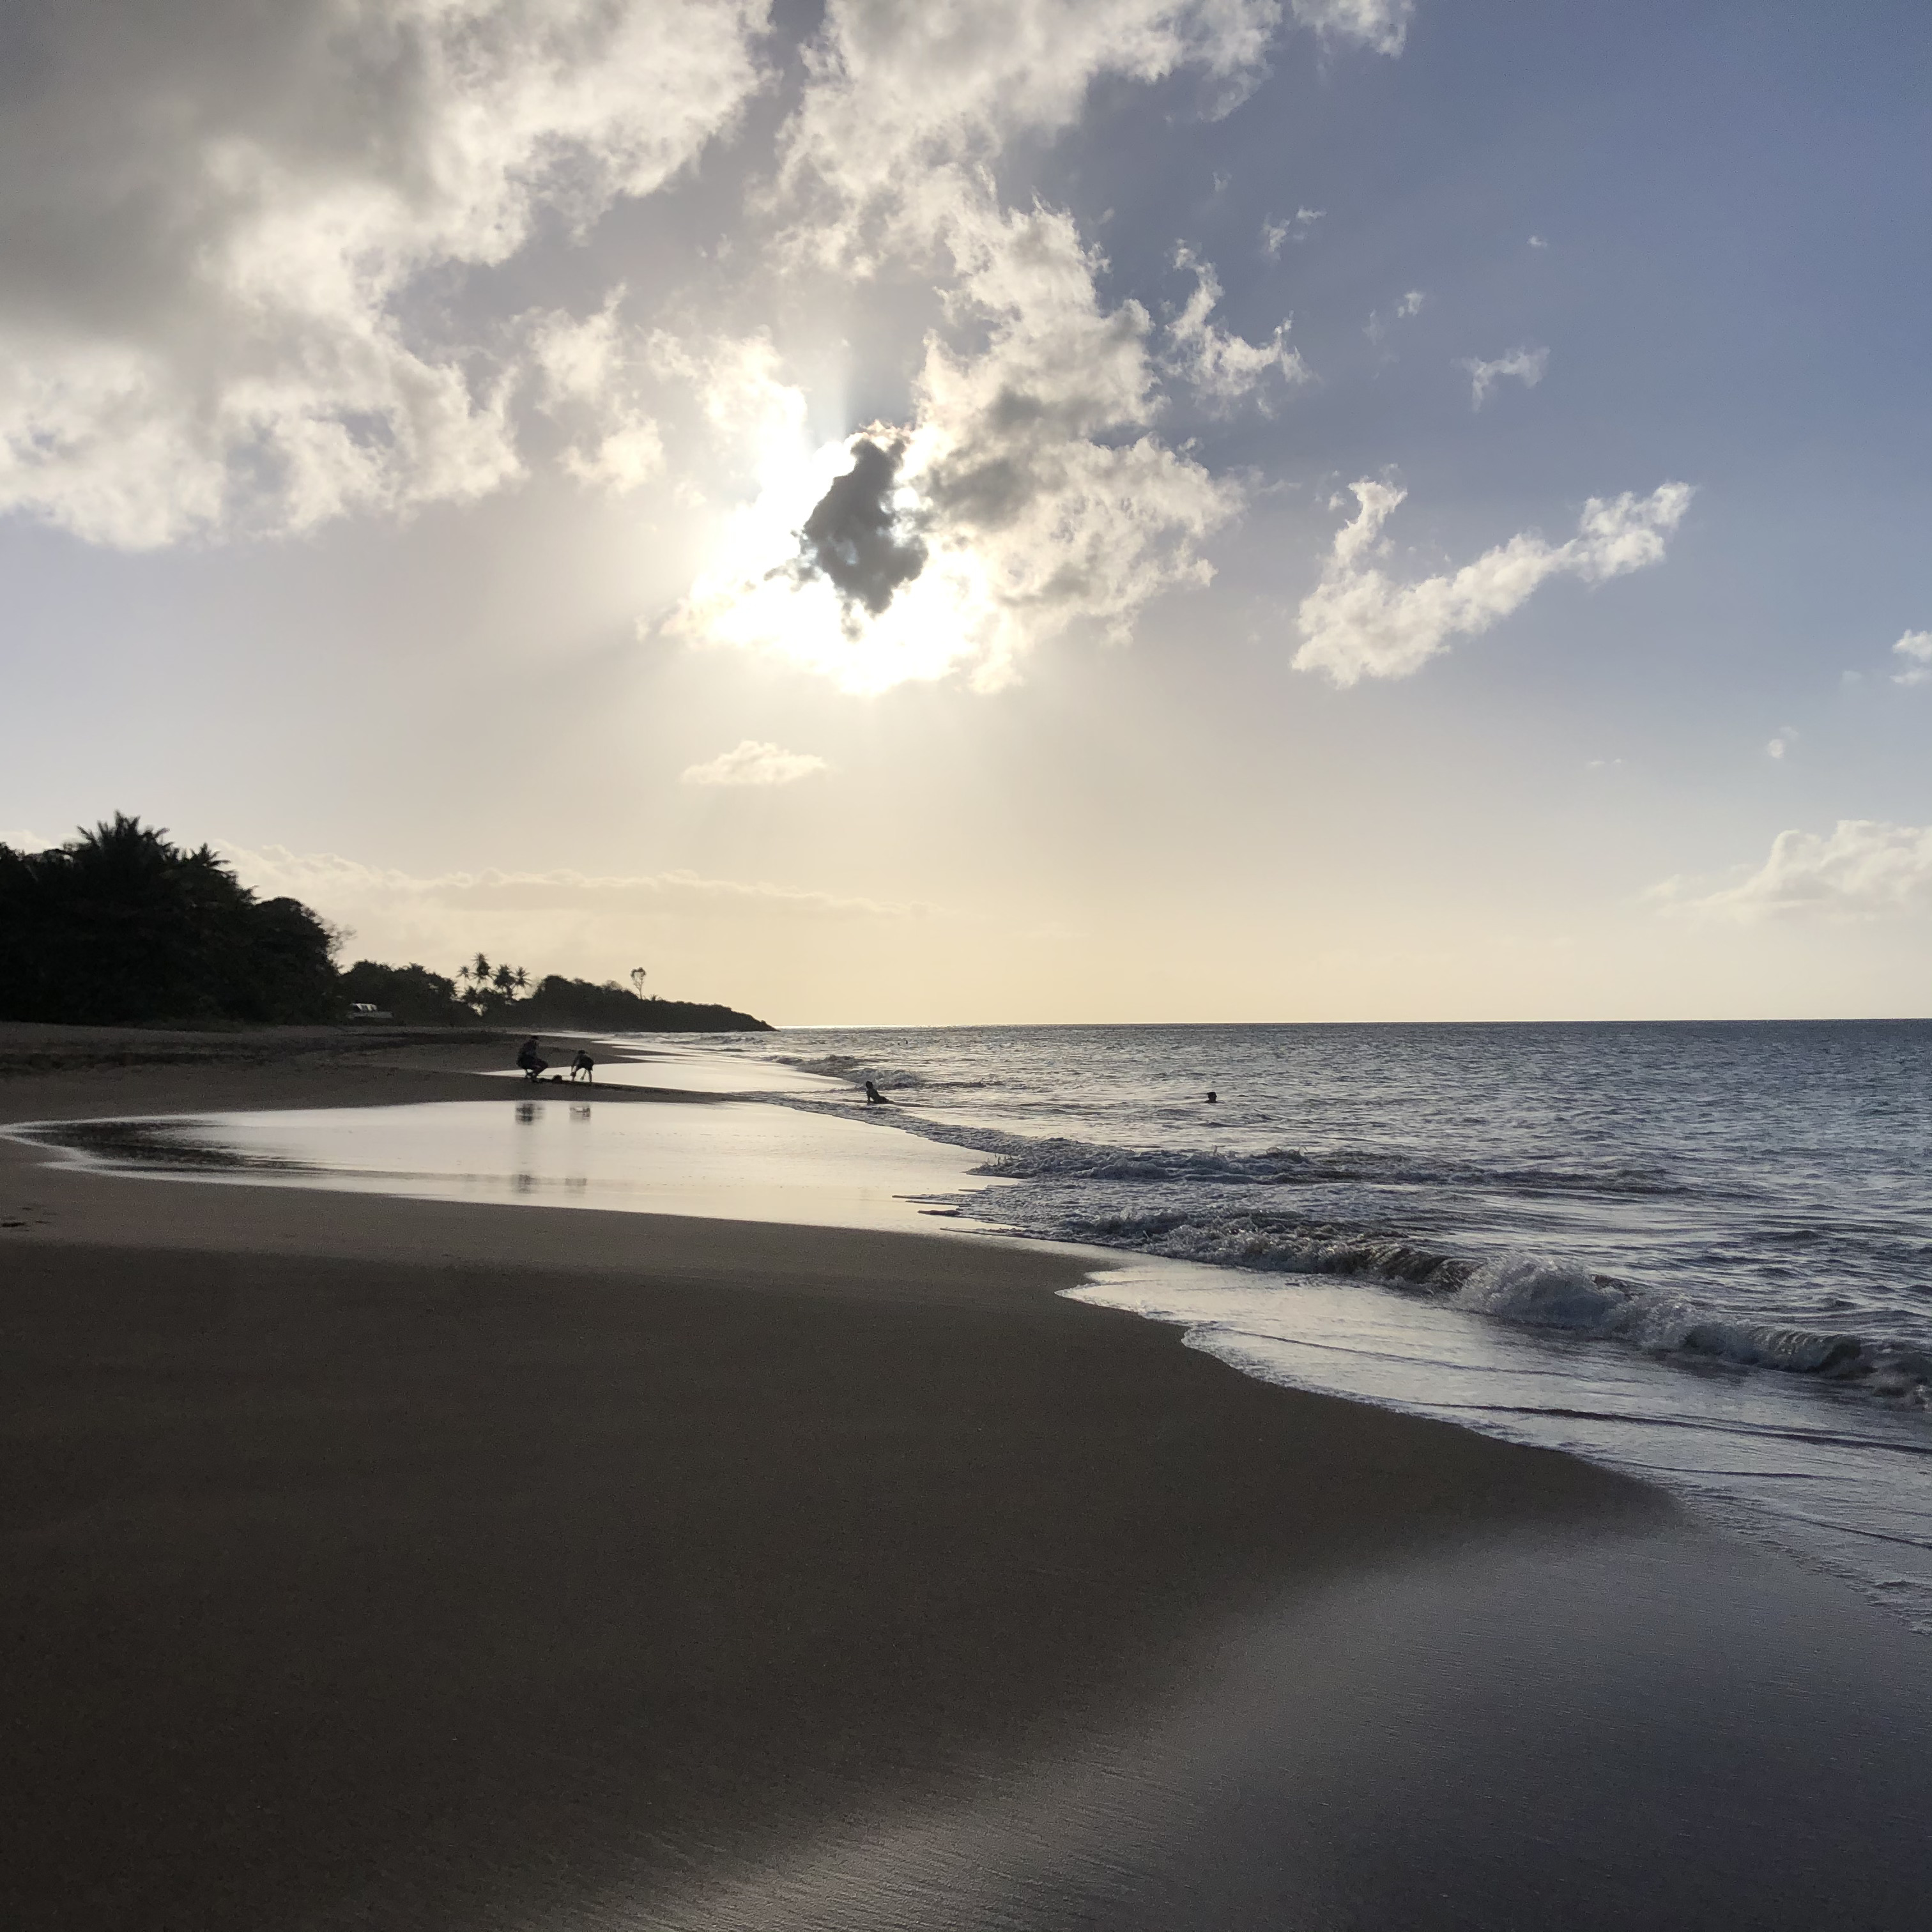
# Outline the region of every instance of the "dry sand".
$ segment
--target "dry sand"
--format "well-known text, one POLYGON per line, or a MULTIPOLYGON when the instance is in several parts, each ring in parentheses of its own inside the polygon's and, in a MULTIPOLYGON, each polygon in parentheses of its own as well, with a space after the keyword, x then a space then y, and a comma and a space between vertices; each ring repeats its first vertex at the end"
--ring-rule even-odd
MULTIPOLYGON (((932 1928, 1895 1927, 1919 1923, 1932 1874, 1932 1679, 1924 1646, 1822 1579, 1688 1526, 1660 1493, 1558 1456, 1244 1379, 1150 1324, 1056 1298, 1079 1268, 1046 1247, 117 1178, 56 1167, 0 1141, 0 1385, 6 1472, 0 1600, 8 1682, 0 1923, 12 1932, 304 1932, 326 1928, 932 1928)), ((0 1120, 502 1096, 496 1044, 280 1038, 220 1058, 0 1076, 0 1120)))

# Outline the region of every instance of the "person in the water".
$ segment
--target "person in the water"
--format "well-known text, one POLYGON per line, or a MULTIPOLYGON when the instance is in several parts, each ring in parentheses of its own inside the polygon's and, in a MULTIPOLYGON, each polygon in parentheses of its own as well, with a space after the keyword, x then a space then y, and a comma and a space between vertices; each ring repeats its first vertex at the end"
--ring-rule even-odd
POLYGON ((1214 1090, 1209 1090, 1206 1094, 1206 1101, 1210 1104, 1217 1102, 1218 1097, 1217 1094, 1214 1090))
POLYGON ((886 1097, 880 1093, 872 1080, 868 1079, 863 1083, 868 1106, 892 1104, 886 1097))

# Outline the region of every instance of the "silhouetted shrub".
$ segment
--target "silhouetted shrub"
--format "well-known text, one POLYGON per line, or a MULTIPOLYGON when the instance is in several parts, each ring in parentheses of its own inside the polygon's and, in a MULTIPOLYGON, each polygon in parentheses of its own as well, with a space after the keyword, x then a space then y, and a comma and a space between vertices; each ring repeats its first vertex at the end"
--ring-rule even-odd
POLYGON ((352 964, 340 976, 340 992, 345 1000, 376 1006, 400 1021, 412 1025, 473 1024, 476 1014, 459 999, 455 982, 415 963, 398 968, 364 959, 352 964))

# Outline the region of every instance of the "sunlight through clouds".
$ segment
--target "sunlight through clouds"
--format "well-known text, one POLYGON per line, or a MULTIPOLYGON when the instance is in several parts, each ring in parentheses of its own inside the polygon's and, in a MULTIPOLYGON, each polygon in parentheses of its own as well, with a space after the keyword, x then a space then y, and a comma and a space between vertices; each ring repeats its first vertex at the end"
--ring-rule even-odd
POLYGON ((980 691, 1010 682, 1027 650, 1082 621, 1119 640, 1152 597, 1212 576, 1198 545, 1239 508, 1240 491, 1148 433, 1162 400, 1150 349, 1153 321, 1138 301, 1107 309, 1094 287, 1100 264, 1066 214, 1044 208, 1012 214, 981 207, 958 210, 947 240, 960 296, 988 325, 984 350, 962 354, 930 337, 907 424, 873 425, 853 442, 806 448, 802 400, 763 425, 758 497, 730 516, 718 554, 666 628, 688 641, 767 650, 863 694, 961 670, 980 691), (896 451, 893 488, 878 507, 920 565, 880 599, 855 597, 821 566, 803 539, 807 521, 868 446, 896 451))

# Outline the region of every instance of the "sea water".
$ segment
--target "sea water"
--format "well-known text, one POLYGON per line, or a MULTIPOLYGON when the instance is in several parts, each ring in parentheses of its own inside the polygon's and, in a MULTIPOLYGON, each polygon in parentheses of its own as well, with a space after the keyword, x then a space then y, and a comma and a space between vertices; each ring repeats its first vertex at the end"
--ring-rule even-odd
MULTIPOLYGON (((1705 1509, 1835 1570, 1932 1631, 1932 1022, 1646 1024, 1089 1027, 793 1030, 709 1042, 747 1076, 751 1063, 880 1088, 891 1100, 874 1118, 980 1152, 990 1192, 961 1192, 950 1204, 976 1222, 1135 1258, 1080 1294, 1182 1325, 1190 1342, 1260 1377, 1443 1417, 1514 1438, 1562 1448, 1665 1483, 1705 1509)), ((792 1106, 844 1106, 793 1088, 792 1106)))

